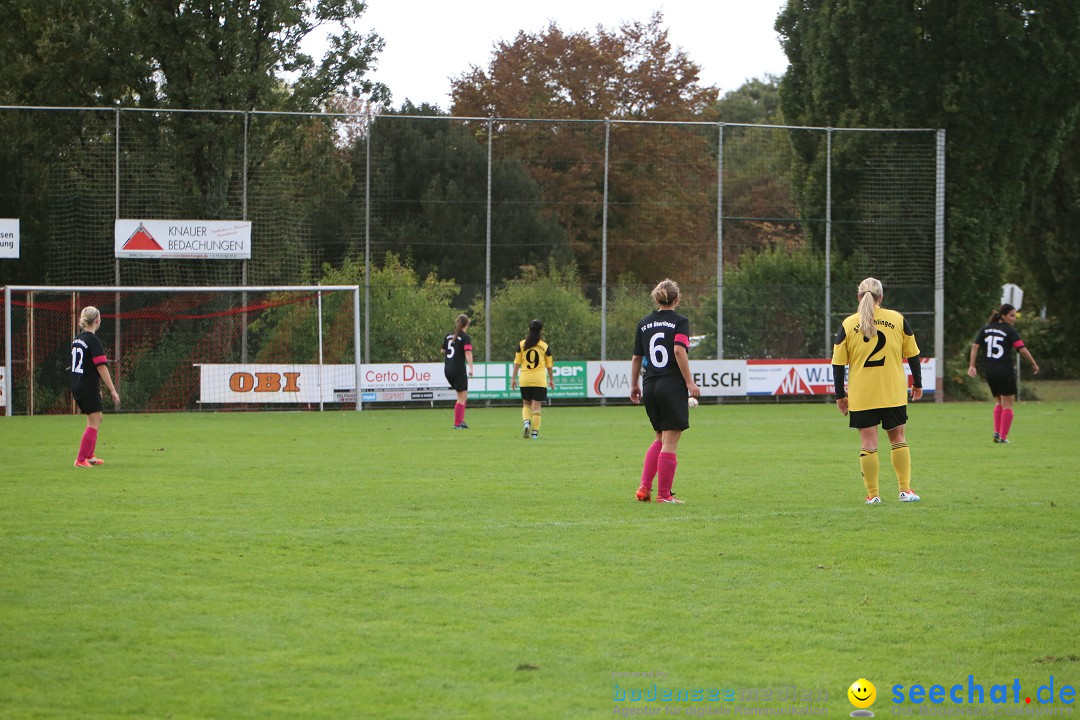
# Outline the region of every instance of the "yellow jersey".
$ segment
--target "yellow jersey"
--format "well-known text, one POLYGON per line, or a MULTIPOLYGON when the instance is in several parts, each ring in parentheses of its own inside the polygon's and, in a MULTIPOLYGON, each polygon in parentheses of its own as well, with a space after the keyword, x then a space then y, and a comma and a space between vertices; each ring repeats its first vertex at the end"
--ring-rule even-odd
POLYGON ((849 366, 848 387, 848 409, 854 411, 905 406, 908 399, 908 387, 904 365, 905 359, 917 357, 920 352, 911 329, 904 317, 896 311, 877 307, 874 314, 874 322, 877 332, 874 337, 866 338, 860 330, 858 313, 844 319, 835 340, 832 364, 849 366))
POLYGON ((514 359, 514 364, 520 366, 519 385, 523 387, 544 387, 548 386, 547 375, 547 369, 553 367, 553 357, 550 349, 546 342, 541 340, 534 346, 525 350, 524 346, 525 340, 520 340, 517 346, 514 359))

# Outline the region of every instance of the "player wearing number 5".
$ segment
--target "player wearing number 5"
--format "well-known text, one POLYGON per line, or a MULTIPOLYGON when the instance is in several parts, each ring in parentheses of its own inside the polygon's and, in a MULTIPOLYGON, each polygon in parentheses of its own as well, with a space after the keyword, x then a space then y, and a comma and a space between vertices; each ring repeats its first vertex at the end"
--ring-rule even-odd
POLYGON ((860 430, 860 464, 867 493, 866 504, 880 504, 879 490, 878 423, 885 429, 892 444, 891 461, 897 476, 900 502, 914 502, 920 499, 910 488, 911 468, 910 453, 905 437, 908 391, 903 361, 906 357, 912 377, 911 401, 918 401, 922 395, 921 371, 918 348, 912 331, 905 318, 898 312, 882 308, 883 288, 878 279, 866 278, 858 287, 858 311, 844 320, 836 336, 832 361, 838 410, 849 417, 849 426, 860 430), (845 392, 845 366, 850 367, 850 378, 845 392))
POLYGON ((976 377, 976 360, 980 359, 991 392, 995 399, 993 415, 994 427, 993 439, 995 443, 1008 443, 1007 437, 1013 420, 1013 402, 1018 390, 1012 352, 1013 348, 1031 364, 1034 373, 1039 373, 1039 367, 1014 327, 1017 317, 1016 309, 1011 304, 1004 304, 991 314, 987 324, 976 335, 970 350, 968 376, 976 377))
POLYGON ((469 429, 464 419, 468 393, 468 378, 473 375, 473 356, 471 339, 465 331, 470 323, 468 316, 460 313, 456 319, 454 331, 444 337, 440 351, 445 357, 444 374, 450 387, 457 392, 457 400, 454 407, 454 429, 469 429))
POLYGON ((103 416, 103 405, 99 382, 103 382, 110 393, 114 406, 119 406, 120 398, 111 378, 103 345, 95 334, 101 324, 101 315, 97 308, 89 306, 82 310, 79 321, 80 331, 71 344, 70 389, 81 412, 87 415, 87 426, 84 430, 74 467, 89 467, 103 464, 102 460, 95 456, 96 443, 103 416))
POLYGON ((674 497, 672 487, 677 466, 676 451, 682 432, 689 427, 688 397, 700 398, 700 390, 693 380, 687 355, 690 331, 688 318, 675 313, 681 298, 678 284, 666 278, 653 289, 651 296, 658 309, 639 322, 635 336, 630 379, 630 400, 637 405, 643 401, 656 437, 645 454, 640 486, 636 493, 638 501, 647 502, 651 499, 653 478, 658 478, 657 503, 683 503, 674 497), (644 365, 644 381, 640 379, 644 365))
POLYGON ((515 353, 511 383, 512 389, 518 385, 519 369, 522 402, 523 438, 537 439, 541 422, 542 402, 547 400, 547 391, 549 387, 553 389, 553 357, 549 346, 540 338, 543 326, 540 320, 535 319, 530 322, 527 337, 518 343, 515 353))

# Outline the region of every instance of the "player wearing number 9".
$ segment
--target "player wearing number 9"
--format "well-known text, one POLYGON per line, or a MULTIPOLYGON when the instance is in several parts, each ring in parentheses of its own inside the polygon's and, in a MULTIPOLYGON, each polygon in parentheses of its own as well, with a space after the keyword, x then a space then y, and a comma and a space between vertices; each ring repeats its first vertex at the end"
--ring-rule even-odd
POLYGON ((849 417, 849 426, 860 432, 860 465, 867 493, 866 504, 880 504, 879 489, 878 424, 885 429, 892 444, 891 462, 896 473, 902 502, 912 502, 921 499, 910 488, 911 469, 910 454, 905 435, 908 393, 903 361, 907 359, 913 382, 910 398, 915 402, 922 397, 921 368, 918 357, 920 352, 913 333, 905 318, 898 312, 881 307, 884 292, 879 280, 867 277, 858 287, 858 311, 845 319, 836 336, 832 361, 838 410, 849 417), (845 392, 845 366, 850 367, 850 378, 845 392))
POLYGON ((89 306, 82 310, 79 321, 80 332, 74 339, 71 346, 70 388, 78 407, 87 417, 87 425, 83 434, 74 467, 89 467, 103 464, 102 460, 95 456, 96 442, 103 415, 102 399, 99 382, 103 382, 110 392, 114 406, 119 406, 120 398, 111 378, 104 348, 96 334, 101 324, 101 316, 97 307, 89 306))
POLYGON ((1008 443, 1007 437, 1013 420, 1013 402, 1018 390, 1012 352, 1014 348, 1031 363, 1034 374, 1039 372, 1039 367, 1013 326, 1017 318, 1015 306, 1004 304, 989 317, 988 322, 976 335, 970 350, 968 376, 976 377, 976 359, 980 359, 990 390, 995 399, 993 415, 994 429, 993 439, 995 443, 1008 443))
POLYGON ((543 326, 539 319, 535 319, 530 322, 526 338, 518 342, 515 352, 511 383, 511 389, 517 387, 520 370, 520 381, 522 402, 523 438, 538 439, 542 416, 542 403, 548 399, 547 392, 549 387, 553 389, 553 356, 549 346, 541 338, 543 326))
POLYGON ((689 425, 688 395, 694 398, 700 397, 700 390, 693 380, 687 355, 690 331, 688 318, 674 312, 681 299, 679 287, 673 280, 665 279, 653 289, 651 297, 659 309, 639 321, 635 337, 630 378, 631 383, 630 398, 635 405, 643 400, 656 437, 646 452, 640 486, 636 494, 638 501, 647 502, 651 499, 653 478, 658 478, 657 503, 681 503, 671 491, 677 465, 676 458, 677 446, 682 433, 689 425), (644 366, 644 381, 640 377, 644 366), (638 383, 643 382, 644 392, 638 383))

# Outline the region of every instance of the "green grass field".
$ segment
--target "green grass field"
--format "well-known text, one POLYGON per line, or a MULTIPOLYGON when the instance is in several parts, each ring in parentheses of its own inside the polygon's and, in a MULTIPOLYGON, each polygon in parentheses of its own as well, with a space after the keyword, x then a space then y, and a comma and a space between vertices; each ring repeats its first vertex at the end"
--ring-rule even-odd
POLYGON ((622 687, 782 688, 828 693, 827 714, 848 715, 847 687, 862 676, 877 684, 877 716, 889 713, 892 685, 1006 684, 1019 679, 1028 695, 1054 677, 1056 686, 1080 684, 1080 492, 1076 446, 1080 404, 1043 402, 1019 405, 1009 446, 990 443, 990 404, 914 405, 908 428, 919 504, 898 504, 887 451, 882 456, 882 506, 866 507, 858 472, 857 435, 831 405, 713 405, 697 408, 680 447, 676 490, 686 506, 635 503, 632 499, 651 432, 640 407, 547 408, 540 441, 521 440, 517 408, 469 409, 470 431, 452 432, 450 409, 341 413, 106 415, 98 448, 105 467, 71 468, 83 424, 82 417, 0 418, 0 718, 597 718, 637 709, 699 717, 724 703, 615 703, 613 681, 622 687), (660 671, 662 678, 613 678, 613 673, 660 671))

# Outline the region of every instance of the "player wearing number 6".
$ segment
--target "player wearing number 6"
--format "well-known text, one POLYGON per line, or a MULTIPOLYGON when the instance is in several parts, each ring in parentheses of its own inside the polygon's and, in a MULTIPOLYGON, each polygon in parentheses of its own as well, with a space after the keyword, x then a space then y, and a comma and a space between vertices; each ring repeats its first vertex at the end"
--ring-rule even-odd
POLYGON ((994 427, 993 439, 995 443, 1008 443, 1007 437, 1013 420, 1013 402, 1018 390, 1012 352, 1013 348, 1031 364, 1034 373, 1039 373, 1039 367, 1014 327, 1017 317, 1016 308, 1009 304, 1004 304, 991 314, 987 324, 976 335, 970 350, 968 376, 976 377, 976 360, 980 359, 988 385, 995 400, 993 415, 994 427))
POLYGON ((683 503, 674 497, 672 487, 677 466, 676 451, 682 432, 689 427, 688 395, 694 398, 700 397, 700 390, 693 380, 687 355, 690 331, 688 318, 674 312, 681 299, 678 284, 666 278, 653 289, 651 296, 658 309, 639 322, 635 336, 630 379, 630 399, 635 405, 643 401, 656 437, 645 454, 640 486, 636 493, 638 501, 647 502, 651 499, 653 478, 658 478, 657 503, 683 503), (640 379, 644 365, 644 381, 640 379))
POLYGON ((912 376, 911 400, 916 401, 922 397, 921 371, 918 348, 912 331, 905 318, 898 312, 882 308, 883 288, 878 279, 866 278, 858 287, 858 312, 845 318, 836 336, 832 361, 834 375, 837 408, 849 418, 849 426, 860 430, 860 465, 867 493, 866 504, 880 504, 879 490, 878 423, 886 430, 892 444, 891 461, 897 476, 900 502, 914 502, 920 499, 910 488, 911 468, 910 453, 905 437, 908 391, 903 361, 906 357, 912 376), (845 366, 850 367, 850 378, 845 392, 845 366))
POLYGON ((512 389, 518 385, 519 369, 522 402, 523 438, 537 439, 541 423, 542 409, 542 402, 547 400, 547 391, 549 387, 553 389, 553 357, 549 346, 540 338, 543 326, 540 320, 535 319, 530 322, 527 337, 518 343, 515 353, 511 383, 512 389))
POLYGON ((80 331, 71 344, 70 388, 78 407, 87 417, 87 424, 82 437, 74 467, 89 467, 103 464, 102 460, 95 456, 96 443, 103 416, 102 396, 99 382, 103 382, 110 392, 114 406, 119 406, 120 398, 111 378, 103 345, 95 334, 101 324, 101 315, 97 308, 89 306, 82 310, 79 321, 80 331))

